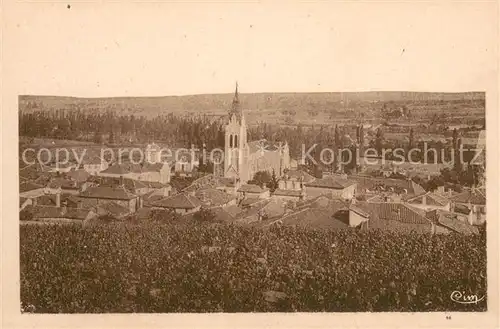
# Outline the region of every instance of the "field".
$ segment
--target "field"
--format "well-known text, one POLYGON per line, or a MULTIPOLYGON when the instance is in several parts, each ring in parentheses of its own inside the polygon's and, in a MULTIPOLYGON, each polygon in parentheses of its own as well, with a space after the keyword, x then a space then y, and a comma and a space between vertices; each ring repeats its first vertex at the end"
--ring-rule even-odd
POLYGON ((382 232, 322 231, 277 227, 265 230, 215 224, 194 224, 151 223, 142 225, 78 226, 21 226, 21 299, 24 309, 39 313, 162 312, 221 312, 310 311, 348 312, 357 311, 486 311, 486 299, 476 304, 466 305, 454 302, 449 298, 453 291, 482 295, 486 294, 486 256, 485 237, 406 235, 396 235, 382 232))

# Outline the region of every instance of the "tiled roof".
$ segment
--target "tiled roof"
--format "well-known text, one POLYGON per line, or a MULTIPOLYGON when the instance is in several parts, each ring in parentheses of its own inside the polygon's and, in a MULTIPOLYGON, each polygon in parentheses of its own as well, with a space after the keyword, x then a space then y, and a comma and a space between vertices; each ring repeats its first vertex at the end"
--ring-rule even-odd
POLYGON ((467 235, 475 234, 475 235, 479 234, 478 228, 471 225, 470 225, 456 219, 452 218, 449 216, 441 215, 438 219, 438 223, 447 228, 455 232, 467 235))
POLYGON ((264 202, 265 199, 263 199, 255 197, 248 197, 250 198, 246 198, 240 201, 239 205, 243 207, 245 206, 249 206, 258 202, 264 202))
POLYGON ((306 186, 311 187, 327 188, 332 189, 343 189, 353 185, 357 182, 333 176, 328 176, 326 177, 321 179, 317 179, 311 182, 305 184, 306 186))
POLYGON ((146 207, 152 207, 154 203, 161 200, 166 198, 166 196, 164 194, 157 191, 152 191, 143 195, 143 206, 146 207))
POLYGON ((201 201, 195 197, 190 195, 186 193, 182 193, 169 197, 168 197, 152 203, 152 206, 157 207, 177 209, 192 209, 201 206, 201 201))
POLYGON ((466 191, 454 196, 450 198, 453 202, 462 203, 467 203, 469 202, 474 205, 485 205, 486 203, 486 196, 484 190, 480 189, 475 189, 467 191, 466 191))
POLYGON ((431 233, 432 225, 430 220, 425 217, 426 216, 425 211, 421 211, 407 205, 399 203, 381 203, 359 202, 356 205, 370 214, 370 218, 364 228, 373 229, 379 229, 407 233, 413 231, 420 233, 431 233))
POLYGON ((30 181, 26 181, 22 183, 21 183, 19 187, 20 192, 26 192, 38 189, 43 189, 43 186, 30 181))
POLYGON ((130 212, 129 208, 123 206, 115 202, 105 202, 107 203, 99 204, 97 207, 97 212, 100 216, 107 215, 108 215, 117 219, 121 218, 129 214, 130 212))
POLYGON ((200 201, 204 202, 206 201, 211 206, 221 206, 226 204, 235 199, 235 197, 217 189, 213 188, 203 188, 196 191, 195 195, 200 201))
POLYGON ((411 204, 423 204, 423 198, 426 198, 426 204, 430 205, 439 206, 446 206, 450 201, 446 198, 445 197, 432 192, 429 192, 415 196, 405 197, 402 199, 411 204))
POLYGON ((276 189, 273 193, 273 195, 280 196, 301 197, 300 196, 302 195, 302 191, 300 190, 292 190, 280 189, 276 189))
POLYGON ((400 193, 406 190, 408 194, 414 195, 418 195, 426 193, 425 189, 411 180, 402 179, 386 178, 379 178, 369 177, 357 175, 353 175, 348 178, 357 182, 359 188, 372 190, 377 189, 389 190, 391 188, 396 192, 400 193))
POLYGON ((130 173, 130 167, 125 165, 115 164, 110 166, 105 170, 100 173, 111 174, 124 175, 130 173))
POLYGON ((345 207, 345 203, 339 200, 331 200, 327 207, 307 207, 296 211, 280 218, 282 225, 295 225, 303 227, 335 229, 344 229, 349 228, 348 219, 348 213, 342 212, 345 207))
POLYGON ((308 183, 314 181, 316 178, 311 175, 308 173, 302 170, 287 170, 284 176, 287 175, 290 179, 294 179, 299 180, 302 178, 303 183, 308 183))
POLYGON ((234 179, 232 178, 224 178, 222 177, 217 179, 218 185, 229 187, 234 187, 235 185, 234 179))
POLYGON ((353 204, 351 204, 348 209, 366 218, 369 218, 370 216, 370 214, 366 211, 365 211, 359 207, 353 204))
POLYGON ((77 170, 72 170, 65 174, 67 176, 74 180, 78 182, 85 182, 88 178, 90 175, 87 171, 81 169, 77 170))
POLYGON ((242 185, 238 190, 238 192, 253 193, 262 193, 269 190, 266 188, 261 188, 260 186, 251 184, 244 184, 246 185, 242 185))
POLYGON ((242 210, 236 205, 231 205, 224 207, 224 210, 233 217, 235 218, 240 214, 242 210))
POLYGON ((124 175, 130 173, 156 172, 159 172, 163 167, 163 163, 151 163, 145 162, 141 164, 127 163, 118 164, 118 163, 112 165, 101 173, 109 174, 124 175))
POLYGON ((51 206, 35 206, 29 205, 22 211, 26 211, 32 213, 34 218, 40 218, 38 219, 49 218, 56 218, 77 219, 82 220, 86 218, 91 210, 87 209, 75 208, 55 207, 51 206))
POLYGON ((454 207, 454 210, 455 212, 467 215, 472 211, 468 206, 460 204, 456 204, 454 207))
POLYGON ((130 200, 136 198, 137 196, 129 192, 123 187, 115 187, 100 186, 96 187, 90 187, 86 190, 80 193, 80 197, 85 198, 110 199, 121 200, 130 200))
POLYGON ((81 184, 76 181, 69 178, 61 177, 57 178, 55 178, 50 181, 47 185, 47 187, 52 189, 56 189, 60 188, 70 190, 78 190, 81 184))
POLYGON ((429 193, 428 195, 427 193, 427 203, 430 204, 442 206, 445 206, 451 202, 446 198, 437 194, 433 193, 429 193))
POLYGON ((19 204, 20 208, 28 199, 28 198, 20 197, 19 204))
POLYGON ((216 219, 220 221, 227 222, 232 222, 235 220, 236 216, 234 216, 224 208, 222 207, 218 207, 210 209, 214 214, 216 219))

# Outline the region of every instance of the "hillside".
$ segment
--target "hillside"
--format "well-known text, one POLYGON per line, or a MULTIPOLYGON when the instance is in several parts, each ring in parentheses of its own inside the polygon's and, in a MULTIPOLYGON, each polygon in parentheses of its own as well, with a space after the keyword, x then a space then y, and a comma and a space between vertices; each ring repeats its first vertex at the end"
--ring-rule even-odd
MULTIPOLYGON (((268 93, 240 94, 240 100, 250 122, 266 121, 284 124, 293 124, 306 121, 322 123, 346 120, 359 116, 371 119, 378 117, 380 108, 385 103, 393 107, 405 105, 418 110, 418 115, 440 113, 444 110, 453 110, 453 116, 459 118, 470 116, 484 116, 484 106, 485 94, 481 92, 461 93, 388 92, 354 92, 342 93, 268 93)), ((217 116, 226 113, 231 103, 233 94, 213 94, 178 96, 150 97, 79 98, 73 97, 19 95, 19 107, 20 111, 41 110, 71 110, 78 109, 88 111, 103 111, 110 110, 115 111, 120 115, 133 115, 155 116, 159 114, 175 113, 181 115, 196 115, 200 114, 217 116)))

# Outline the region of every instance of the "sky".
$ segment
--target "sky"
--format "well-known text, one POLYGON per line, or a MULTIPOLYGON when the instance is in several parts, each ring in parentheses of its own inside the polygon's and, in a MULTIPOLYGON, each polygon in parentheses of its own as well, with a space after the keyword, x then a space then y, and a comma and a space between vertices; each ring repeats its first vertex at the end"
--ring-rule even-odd
POLYGON ((391 2, 279 3, 275 2, 227 4, 222 2, 181 4, 173 2, 53 2, 7 2, 4 13, 4 72, 19 94, 58 95, 87 97, 180 95, 206 93, 231 93, 237 80, 242 92, 320 92, 384 90, 434 91, 484 91, 496 75, 497 6, 495 2, 453 3, 447 2, 391 2))

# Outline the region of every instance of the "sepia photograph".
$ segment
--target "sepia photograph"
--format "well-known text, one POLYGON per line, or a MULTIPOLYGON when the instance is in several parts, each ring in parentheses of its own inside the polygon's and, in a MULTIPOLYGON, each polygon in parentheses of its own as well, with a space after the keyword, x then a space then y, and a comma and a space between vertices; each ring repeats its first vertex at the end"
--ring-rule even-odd
POLYGON ((9 268, 18 316, 23 320, 34 314, 228 314, 290 313, 339 314, 439 314, 444 324, 460 326, 455 316, 489 316, 484 325, 498 326, 498 236, 497 209, 498 159, 488 153, 498 131, 498 4, 494 2, 415 2, 209 3, 80 1, 76 2, 12 2, 5 7, 5 49, 14 45, 4 57, 4 85, 12 91, 13 108, 3 108, 10 121, 2 134, 7 155, 2 169, 4 202, 2 221, 13 227, 2 249, 17 266, 9 268))

